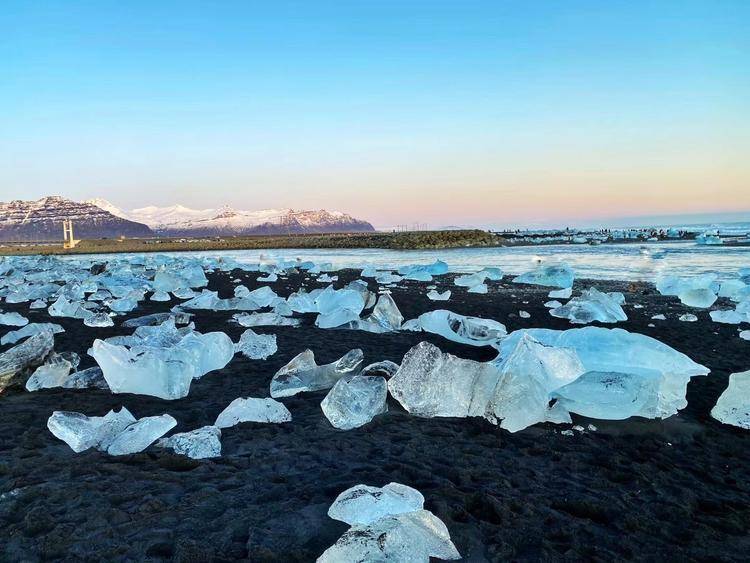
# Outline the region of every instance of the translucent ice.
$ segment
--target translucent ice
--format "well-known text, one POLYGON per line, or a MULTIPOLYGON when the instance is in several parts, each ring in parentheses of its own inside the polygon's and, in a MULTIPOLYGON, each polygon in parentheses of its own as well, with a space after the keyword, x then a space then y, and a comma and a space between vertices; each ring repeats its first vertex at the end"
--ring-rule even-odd
POLYGON ((48 419, 47 426, 52 434, 69 445, 73 451, 77 453, 93 447, 105 451, 116 437, 137 420, 123 406, 119 412, 109 411, 104 417, 89 417, 81 413, 64 411, 55 411, 48 419))
POLYGON ((324 414, 334 427, 344 430, 356 428, 368 423, 376 416, 387 411, 386 399, 387 395, 387 382, 383 377, 355 375, 351 377, 343 377, 338 380, 323 400, 321 406, 324 414))
POLYGON ((424 496, 418 491, 408 486, 393 482, 381 488, 364 485, 357 485, 339 494, 329 509, 328 514, 331 518, 352 525, 366 525, 376 521, 383 517, 421 510, 424 504, 424 496))
POLYGON ((690 307, 701 308, 708 308, 717 300, 717 296, 711 289, 705 288, 695 288, 681 291, 678 297, 683 304, 690 307))
POLYGON ((379 375, 388 378, 392 377, 398 371, 399 365, 389 360, 384 360, 384 361, 373 363, 366 366, 360 373, 360 375, 379 375))
MULTIPOLYGON (((513 280, 514 283, 521 283, 561 288, 563 289, 572 287, 574 279, 574 274, 572 269, 567 264, 557 264, 546 266, 540 266, 536 269, 516 277, 513 280)), ((552 295, 549 297, 558 297, 552 295)))
POLYGON ((236 398, 219 414, 214 425, 219 428, 227 428, 243 422, 274 423, 280 423, 287 422, 292 420, 291 414, 283 404, 270 398, 236 398))
POLYGON ((28 391, 36 391, 40 389, 50 388, 62 386, 68 377, 72 367, 71 363, 64 359, 59 359, 58 361, 45 364, 37 368, 27 381, 25 386, 28 391))
POLYGON ((569 319, 572 324, 586 324, 596 321, 604 323, 614 323, 627 320, 627 316, 620 305, 621 294, 613 294, 600 292, 594 287, 583 291, 581 295, 572 299, 562 306, 551 310, 550 314, 555 317, 569 319))
POLYGON ((0 345, 13 344, 24 338, 43 332, 49 332, 52 334, 56 334, 64 332, 63 327, 57 324, 51 323, 31 323, 20 329, 6 333, 0 340, 0 345))
POLYGON ((428 299, 435 301, 445 301, 449 300, 451 295, 451 291, 447 290, 442 293, 440 293, 435 290, 430 290, 427 294, 428 299))
POLYGON ((27 318, 15 312, 8 313, 0 313, 0 325, 13 326, 21 327, 27 325, 29 322, 27 318))
POLYGON ((711 412, 712 417, 723 423, 740 427, 746 429, 750 429, 750 371, 730 374, 728 386, 718 399, 716 404, 711 412))
POLYGON ((206 426, 187 432, 174 434, 166 438, 159 440, 156 445, 160 447, 172 449, 178 454, 184 455, 193 459, 203 459, 217 457, 221 456, 221 430, 215 426, 206 426))
POLYGON ((300 320, 286 317, 274 312, 268 312, 266 313, 242 313, 233 315, 233 319, 239 324, 244 327, 267 326, 290 326, 295 327, 300 325, 300 320))
POLYGON ((497 321, 475 317, 468 317, 446 310, 437 310, 422 314, 418 319, 420 327, 425 331, 440 335, 452 341, 477 346, 493 345, 506 336, 507 332, 505 326, 497 321))
POLYGON ((278 370, 272 379, 270 388, 272 398, 291 396, 303 392, 322 390, 331 388, 338 380, 347 375, 357 373, 363 361, 363 352, 359 349, 351 350, 336 362, 320 366, 315 363, 314 353, 308 349, 298 355, 287 364, 278 370))
POLYGON ((30 371, 43 363, 53 350, 54 340, 52 333, 48 331, 42 331, 32 336, 23 342, 0 354, 0 393, 9 386, 24 383, 24 379, 30 371))
POLYGON ((142 451, 174 427, 177 423, 173 417, 167 414, 157 416, 144 417, 131 424, 115 437, 108 447, 107 452, 111 455, 123 455, 135 453, 142 451))
POLYGON ((277 352, 276 336, 271 334, 257 334, 251 329, 247 329, 241 336, 239 341, 235 346, 236 351, 240 352, 250 359, 265 359, 277 352))

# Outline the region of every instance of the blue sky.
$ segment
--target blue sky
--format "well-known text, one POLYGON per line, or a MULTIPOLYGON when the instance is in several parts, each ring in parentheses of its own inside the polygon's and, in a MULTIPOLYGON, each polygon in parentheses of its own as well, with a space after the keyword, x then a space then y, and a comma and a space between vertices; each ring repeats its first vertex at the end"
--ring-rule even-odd
POLYGON ((342 209, 382 225, 418 222, 433 224, 553 224, 627 216, 750 210, 750 1, 376 2, 43 2, 10 0, 0 15, 0 199, 34 198, 53 193, 78 199, 101 196, 124 208, 179 203, 200 208, 228 204, 244 209, 282 207, 342 209))

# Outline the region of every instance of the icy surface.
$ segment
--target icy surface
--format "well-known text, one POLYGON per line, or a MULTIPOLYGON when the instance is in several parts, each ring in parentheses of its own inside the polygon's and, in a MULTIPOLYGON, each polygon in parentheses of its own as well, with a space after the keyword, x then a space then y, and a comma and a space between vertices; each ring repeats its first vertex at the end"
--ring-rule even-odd
POLYGON ((494 320, 460 315, 447 310, 437 310, 422 314, 418 317, 419 325, 424 331, 434 333, 456 342, 477 346, 494 345, 506 336, 507 332, 504 325, 494 320))
POLYGON ((408 486, 393 482, 381 488, 364 485, 356 485, 338 495, 328 511, 329 517, 346 523, 350 525, 366 525, 376 521, 383 517, 421 510, 424 504, 424 496, 418 491, 408 486))
POLYGON ((338 380, 323 400, 321 405, 324 415, 335 428, 348 430, 362 426, 371 421, 374 417, 387 411, 387 382, 383 377, 355 375, 351 377, 344 377, 338 380))
POLYGON ((47 426, 52 434, 69 445, 73 451, 77 453, 93 447, 103 451, 106 451, 115 438, 136 420, 126 408, 122 407, 118 412, 112 410, 102 417, 89 417, 81 413, 64 411, 55 411, 48 419, 47 426))
POLYGON ((750 371, 730 374, 728 387, 721 395, 711 412, 712 417, 723 423, 740 427, 746 429, 750 429, 750 371))
POLYGON ((251 359, 266 359, 277 351, 276 335, 262 334, 257 334, 251 329, 247 329, 241 336, 239 342, 235 345, 236 351, 241 353, 251 359))
POLYGON ((363 361, 363 352, 359 349, 351 350, 336 362, 320 366, 316 364, 313 351, 307 349, 295 357, 287 364, 278 370, 272 379, 270 387, 271 396, 275 398, 291 396, 302 392, 317 391, 331 388, 338 380, 347 375, 357 373, 363 361))
POLYGON ((123 455, 135 453, 142 451, 174 427, 177 423, 173 417, 167 414, 157 416, 144 417, 131 424, 115 437, 108 447, 107 452, 111 455, 123 455))
POLYGON ((215 426, 205 426, 195 430, 182 433, 178 433, 158 441, 156 445, 160 447, 172 449, 177 453, 195 459, 202 459, 218 457, 221 455, 221 430, 215 426))
POLYGON ((214 425, 219 428, 227 428, 243 422, 274 423, 281 423, 291 421, 292 417, 289 411, 281 402, 268 398, 237 398, 230 403, 219 415, 214 425))

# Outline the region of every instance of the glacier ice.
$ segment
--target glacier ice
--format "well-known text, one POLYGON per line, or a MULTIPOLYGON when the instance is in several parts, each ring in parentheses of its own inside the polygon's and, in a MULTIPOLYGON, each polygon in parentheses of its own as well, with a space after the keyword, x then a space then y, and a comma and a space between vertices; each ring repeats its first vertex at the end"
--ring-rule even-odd
POLYGON ((49 362, 38 367, 28 379, 25 386, 28 391, 35 391, 46 388, 61 387, 67 379, 72 368, 71 363, 62 358, 55 362, 49 362))
POLYGON ((247 329, 241 336, 239 341, 235 346, 236 351, 241 353, 251 359, 265 359, 277 352, 276 336, 271 334, 257 334, 251 329, 247 329))
POLYGON ((132 393, 156 396, 165 399, 177 399, 187 396, 192 380, 202 377, 205 373, 222 368, 227 365, 234 355, 234 345, 226 334, 219 332, 201 334, 188 327, 176 330, 173 318, 156 327, 141 326, 129 337, 116 337, 105 340, 96 339, 89 353, 98 363, 110 388, 113 393, 132 393))
POLYGON ((8 332, 0 338, 0 345, 13 344, 24 338, 43 332, 48 332, 52 334, 56 334, 64 332, 63 327, 57 324, 51 323, 31 323, 18 330, 8 332))
POLYGON ((65 411, 56 411, 48 418, 47 427, 54 436, 67 443, 73 451, 77 453, 93 447, 105 451, 118 435, 122 433, 127 427, 136 422, 136 418, 123 406, 118 413, 112 410, 102 417, 89 417, 81 413, 65 411))
POLYGON ((746 429, 750 429, 750 370, 745 372, 733 373, 729 376, 729 382, 727 387, 718 399, 715 406, 711 411, 711 416, 722 423, 740 427, 746 429))
POLYGON ((43 331, 33 335, 21 343, 0 354, 0 393, 10 386, 24 383, 24 378, 30 370, 40 366, 48 358, 54 347, 54 339, 51 331, 43 331))
POLYGON ((292 420, 291 414, 283 403, 270 398, 237 398, 230 403, 218 416, 214 425, 219 428, 227 428, 245 422, 272 423, 280 423, 287 422, 292 420))
POLYGON ((440 293, 433 289, 427 293, 428 300, 437 301, 445 301, 449 300, 451 295, 451 291, 447 290, 442 293, 440 293))
POLYGON ((383 517, 421 510, 424 504, 424 496, 414 488, 398 483, 392 482, 380 488, 366 485, 356 485, 339 494, 328 510, 328 516, 351 525, 366 525, 376 521, 383 517))
POLYGON ((192 431, 174 434, 166 438, 161 439, 155 444, 159 447, 172 449, 175 453, 186 456, 193 459, 204 459, 218 457, 221 455, 221 430, 215 426, 205 426, 192 431))
POLYGON ((101 312, 95 314, 89 315, 84 318, 84 325, 90 327, 111 327, 115 325, 111 317, 107 313, 101 312))
POLYGON ((388 378, 392 377, 398 371, 399 365, 394 362, 387 360, 376 362, 368 365, 361 370, 360 375, 379 375, 388 378))
POLYGON ((436 310, 422 314, 418 317, 419 325, 423 331, 434 333, 456 342, 477 346, 493 345, 506 336, 507 332, 504 325, 494 320, 465 316, 446 310, 436 310))
POLYGON ((572 287, 567 287, 567 288, 556 290, 550 291, 548 295, 551 299, 567 299, 571 297, 572 293, 572 287))
POLYGON ((296 327, 301 324, 300 320, 286 317, 274 312, 267 312, 265 313, 242 313, 233 315, 233 319, 241 326, 245 327, 268 326, 289 326, 296 327))
POLYGON ((173 417, 167 414, 146 417, 139 419, 126 427, 123 431, 116 435, 107 448, 107 452, 111 455, 125 455, 135 453, 142 451, 170 430, 176 426, 177 422, 173 417))
POLYGON ((572 299, 562 306, 551 310, 550 314, 555 317, 569 319, 572 324, 585 324, 596 321, 604 323, 614 323, 627 320, 627 316, 621 306, 622 294, 604 293, 593 287, 583 291, 581 295, 572 299))
POLYGON ((354 375, 350 377, 343 377, 337 381, 323 400, 321 405, 324 415, 335 428, 348 430, 362 426, 371 421, 374 417, 387 411, 387 382, 383 377, 354 375))
POLYGON ((339 379, 347 375, 357 373, 363 361, 363 352, 359 349, 353 349, 336 361, 326 365, 318 366, 315 361, 314 354, 311 350, 307 349, 295 357, 287 364, 278 370, 272 379, 270 387, 271 397, 275 398, 292 396, 302 392, 317 391, 331 388, 339 379))
MULTIPOLYGON (((563 289, 572 287, 574 280, 574 271, 566 264, 555 264, 546 266, 540 265, 536 269, 518 276, 513 279, 513 283, 520 283, 552 287, 563 289)), ((556 295, 550 295, 550 297, 559 297, 556 295)))
POLYGON ((0 313, 0 325, 13 326, 21 327, 27 325, 29 322, 27 318, 15 312, 11 312, 9 313, 0 313))

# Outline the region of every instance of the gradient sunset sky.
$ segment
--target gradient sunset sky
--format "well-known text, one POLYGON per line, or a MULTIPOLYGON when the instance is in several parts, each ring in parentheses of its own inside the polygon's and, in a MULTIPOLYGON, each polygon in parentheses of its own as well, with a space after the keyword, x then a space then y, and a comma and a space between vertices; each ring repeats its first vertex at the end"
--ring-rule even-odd
POLYGON ((738 1, 416 1, 329 2, 7 1, 0 9, 0 200, 31 199, 54 193, 76 199, 103 197, 123 208, 176 204, 204 208, 227 204, 244 209, 279 207, 339 209, 383 226, 417 222, 433 225, 564 225, 630 216, 750 211, 750 1, 738 1))

